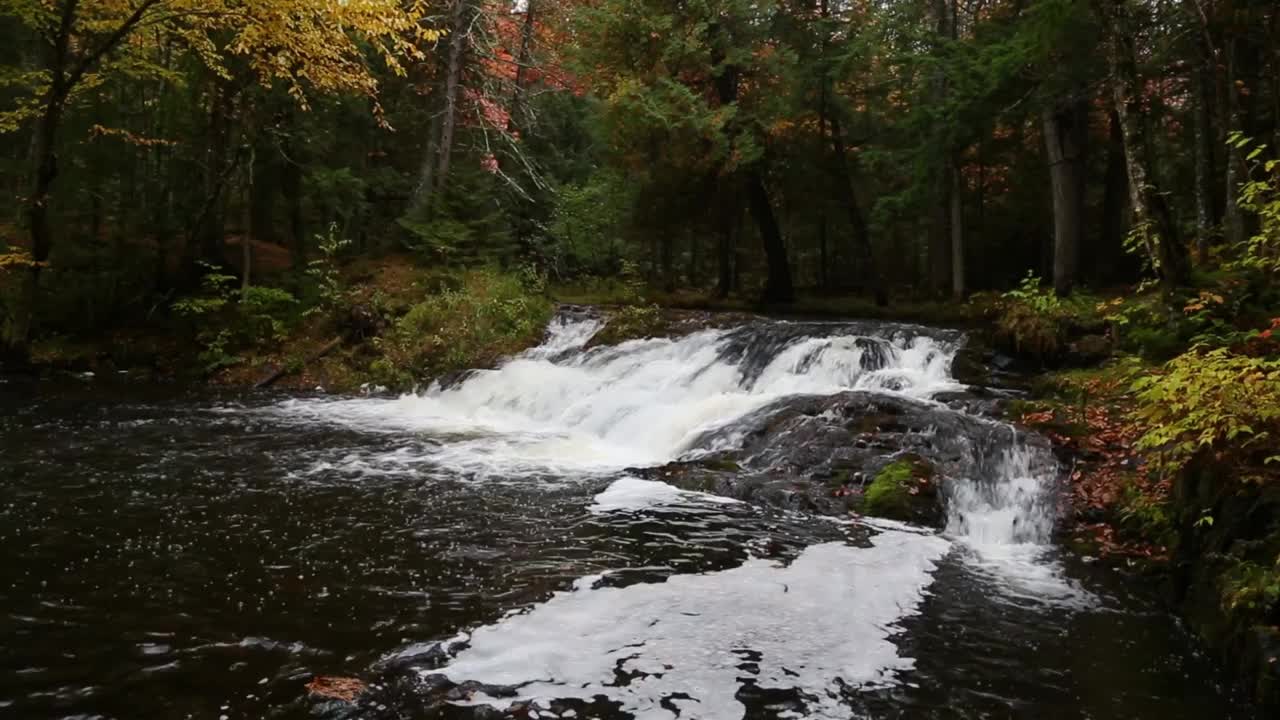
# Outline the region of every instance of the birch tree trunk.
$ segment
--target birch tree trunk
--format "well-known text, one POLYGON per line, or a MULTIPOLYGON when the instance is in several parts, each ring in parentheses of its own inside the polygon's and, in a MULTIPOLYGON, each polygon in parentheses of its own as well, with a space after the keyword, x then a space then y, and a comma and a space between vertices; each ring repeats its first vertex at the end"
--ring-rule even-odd
POLYGON ((1112 98, 1124 143, 1127 175, 1134 227, 1141 235, 1147 252, 1167 293, 1171 293, 1186 277, 1187 265, 1172 216, 1146 163, 1146 147, 1145 124, 1141 105, 1134 43, 1135 31, 1129 0, 1111 0, 1112 21, 1109 54, 1112 76, 1112 98))

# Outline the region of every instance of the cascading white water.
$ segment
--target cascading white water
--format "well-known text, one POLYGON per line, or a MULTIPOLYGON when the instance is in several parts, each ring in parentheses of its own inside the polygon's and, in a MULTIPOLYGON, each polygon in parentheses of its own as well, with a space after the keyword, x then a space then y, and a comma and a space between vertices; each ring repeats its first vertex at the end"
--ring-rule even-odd
MULTIPOLYGON (((456 384, 396 398, 290 400, 276 409, 291 418, 344 425, 367 432, 420 433, 426 443, 366 457, 344 458, 357 472, 384 472, 415 465, 441 468, 459 476, 486 480, 537 477, 573 478, 636 466, 654 466, 708 449, 694 446, 695 440, 783 397, 801 394, 827 395, 849 390, 895 393, 926 400, 938 393, 963 388, 949 374, 956 345, 900 328, 890 328, 884 337, 854 334, 839 326, 767 323, 730 330, 705 330, 674 339, 633 340, 614 347, 585 348, 602 324, 598 319, 561 317, 551 324, 545 342, 494 369, 475 372, 456 384)), ((1010 427, 1011 441, 996 458, 976 458, 982 477, 954 478, 948 492, 948 535, 963 541, 987 563, 1010 559, 1035 565, 1051 533, 1054 513, 1050 497, 1055 468, 1046 450, 1018 441, 1010 427)))
POLYGON ((956 536, 963 537, 976 546, 1042 544, 1049 540, 1053 529, 1054 513, 1045 489, 1045 467, 1033 468, 1033 464, 1045 465, 1044 450, 1034 449, 1015 437, 1012 444, 1001 451, 995 463, 993 476, 955 484, 949 496, 947 532, 956 536))
POLYGON ((961 541, 968 550, 969 566, 982 572, 1005 588, 1004 595, 1013 599, 1038 603, 1051 602, 1064 607, 1086 607, 1094 602, 1093 596, 1063 574, 1057 562, 1048 558, 1052 553, 1051 541, 1056 515, 1052 492, 1058 467, 1048 448, 1035 446, 1019 439, 1013 428, 1009 428, 1012 443, 982 465, 992 468, 984 477, 966 479, 951 483, 947 506, 947 533, 961 541))
MULTIPOLYGON (((638 717, 738 718, 745 712, 739 693, 745 682, 764 688, 795 688, 808 715, 846 717, 841 694, 848 688, 890 684, 914 662, 901 654, 892 637, 925 600, 934 571, 958 543, 978 550, 974 566, 1000 579, 1002 558, 1014 558, 1015 577, 1042 580, 1045 595, 1066 596, 1056 570, 1038 563, 1052 524, 1047 477, 1039 451, 1015 439, 997 460, 977 457, 982 477, 953 479, 947 536, 880 523, 865 545, 829 541, 807 547, 788 564, 757 557, 724 571, 673 574, 664 581, 613 587, 590 575, 546 602, 471 631, 443 667, 422 671, 459 683, 471 681, 508 688, 501 698, 475 693, 456 703, 506 706, 519 699, 537 717, 557 699, 605 700, 638 717)), ((619 514, 723 512, 734 503, 618 473, 627 466, 656 465, 707 450, 694 442, 786 396, 861 390, 928 400, 940 392, 963 388, 949 373, 956 346, 910 330, 889 328, 884 338, 853 333, 846 327, 772 323, 587 349, 600 321, 563 318, 553 324, 544 343, 493 370, 475 372, 453 385, 392 399, 298 400, 280 405, 276 411, 303 421, 322 421, 399 437, 409 431, 416 440, 373 460, 348 457, 347 462, 424 466, 479 480, 611 477, 613 482, 586 510, 606 523, 619 514)))
MULTIPOLYGON (((552 324, 546 342, 493 370, 475 372, 458 384, 392 399, 295 400, 280 407, 290 417, 345 425, 368 431, 416 431, 446 439, 430 454, 432 464, 468 473, 515 475, 545 471, 568 473, 660 464, 682 456, 696 437, 779 398, 797 394, 826 394, 858 389, 900 393, 922 398, 962 387, 949 376, 954 347, 923 334, 878 338, 844 335, 790 338, 772 357, 753 357, 749 341, 745 352, 735 355, 733 330, 706 330, 678 338, 629 341, 615 347, 583 349, 601 323, 595 319, 561 318, 552 324)), ((391 457, 387 461, 413 462, 421 457, 391 457)))

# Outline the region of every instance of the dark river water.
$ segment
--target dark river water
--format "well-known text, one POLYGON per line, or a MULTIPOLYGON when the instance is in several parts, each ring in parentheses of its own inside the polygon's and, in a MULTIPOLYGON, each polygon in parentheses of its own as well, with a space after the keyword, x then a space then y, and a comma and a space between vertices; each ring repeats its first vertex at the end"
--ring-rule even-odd
MULTIPOLYGON (((608 391, 572 397, 583 377, 554 379, 566 349, 554 347, 520 367, 468 382, 480 400, 460 398, 448 411, 413 400, 296 398, 125 384, 108 380, 0 381, 0 718, 606 717, 1135 718, 1158 720, 1254 717, 1233 701, 1225 679, 1153 600, 1145 583, 1039 548, 1033 564, 1015 563, 951 536, 909 527, 832 520, 687 493, 625 475, 620 466, 660 460, 708 415, 732 415, 744 398, 703 387, 714 360, 676 387, 652 356, 622 370, 601 359, 594 371, 608 391), (373 686, 357 707, 309 696, 305 686, 317 674, 360 678, 373 686), (552 405, 561 424, 546 432, 535 420, 552 405), (636 406, 665 408, 627 428, 636 406), (478 418, 478 407, 500 407, 507 416, 478 418), (503 394, 536 392, 538 399, 507 402, 503 394), (711 404, 691 412, 694 395, 711 404), (644 386, 645 371, 665 380, 644 386)), ((697 347, 652 350, 698 366, 697 347)))

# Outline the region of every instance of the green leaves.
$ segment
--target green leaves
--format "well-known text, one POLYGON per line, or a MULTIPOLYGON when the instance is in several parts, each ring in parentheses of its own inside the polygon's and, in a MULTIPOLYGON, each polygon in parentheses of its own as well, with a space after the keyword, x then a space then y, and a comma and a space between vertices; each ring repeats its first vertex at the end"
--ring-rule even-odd
POLYGON ((1233 132, 1228 139, 1228 145, 1238 150, 1249 150, 1245 159, 1252 164, 1253 174, 1240 187, 1238 202, 1240 208, 1257 216, 1259 231, 1235 248, 1236 258, 1227 267, 1272 274, 1280 271, 1280 165, 1273 159, 1259 164, 1258 159, 1269 147, 1262 144, 1255 145, 1253 140, 1238 132, 1233 132))
POLYGON ((1265 446, 1280 429, 1280 361, 1237 355, 1225 348, 1206 351, 1195 349, 1170 361, 1160 374, 1141 378, 1131 385, 1137 400, 1134 419, 1149 429, 1137 442, 1138 449, 1151 451, 1152 464, 1157 470, 1168 473, 1181 469, 1199 453, 1209 451, 1240 472, 1241 480, 1265 481, 1271 476, 1263 469, 1277 457, 1258 453, 1256 448, 1265 446))

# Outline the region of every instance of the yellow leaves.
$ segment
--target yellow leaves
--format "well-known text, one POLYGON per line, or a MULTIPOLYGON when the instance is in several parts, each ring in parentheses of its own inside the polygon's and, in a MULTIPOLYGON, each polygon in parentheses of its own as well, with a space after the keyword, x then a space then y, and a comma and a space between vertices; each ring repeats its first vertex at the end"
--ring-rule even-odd
POLYGON ((134 134, 124 129, 108 128, 95 123, 89 130, 89 136, 91 140, 107 137, 121 140, 126 143, 140 147, 176 146, 178 142, 156 138, 149 138, 134 134))
MULTIPOLYGON (((437 42, 443 32, 428 25, 429 6, 424 0, 130 0, 81 0, 76 6, 69 44, 72 67, 84 64, 74 92, 82 92, 87 81, 101 82, 108 73, 132 78, 151 77, 177 83, 171 53, 175 46, 195 57, 214 74, 227 81, 234 79, 228 58, 241 58, 260 84, 285 83, 291 95, 304 107, 309 92, 375 94, 378 85, 367 59, 379 58, 391 72, 404 75, 404 61, 424 57, 420 45, 437 42)), ((0 68, 0 86, 26 86, 30 91, 16 99, 17 108, 0 109, 0 132, 15 129, 33 118, 32 106, 40 106, 52 80, 47 72, 0 68)), ((0 7, 34 29, 56 32, 60 5, 46 0, 0 0, 0 7)))
POLYGON ((36 267, 47 267, 48 262, 35 262, 27 251, 23 250, 0 253, 0 271, 9 271, 21 269, 28 269, 36 267))
POLYGON ((1097 303, 1095 310, 1100 313, 1105 313, 1112 309, 1122 306, 1126 299, 1122 297, 1116 297, 1114 299, 1097 303))
POLYGON ((323 92, 355 92, 372 96, 378 84, 366 65, 362 43, 369 45, 393 73, 404 75, 403 60, 423 57, 417 43, 438 40, 441 32, 422 25, 428 8, 418 1, 405 8, 399 0, 328 0, 322 3, 311 0, 264 0, 244 5, 243 23, 232 28, 236 34, 227 45, 227 51, 246 58, 262 83, 289 82, 291 94, 305 105, 305 85, 323 92))

